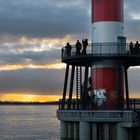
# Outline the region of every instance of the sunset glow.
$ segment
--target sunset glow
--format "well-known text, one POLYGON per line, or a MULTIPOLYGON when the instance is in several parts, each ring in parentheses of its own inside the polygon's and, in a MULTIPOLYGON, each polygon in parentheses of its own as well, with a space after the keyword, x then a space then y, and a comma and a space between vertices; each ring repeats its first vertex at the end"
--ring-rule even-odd
POLYGON ((40 65, 28 64, 25 65, 24 63, 23 65, 21 64, 9 65, 11 64, 7 65, 4 65, 0 66, 0 71, 5 70, 15 70, 27 68, 30 69, 61 69, 65 68, 65 64, 61 63, 56 63, 52 64, 40 65))
POLYGON ((40 95, 26 94, 15 94, 11 93, 13 94, 1 94, 0 97, 0 101, 4 101, 19 102, 46 102, 57 101, 62 97, 58 95, 40 95))

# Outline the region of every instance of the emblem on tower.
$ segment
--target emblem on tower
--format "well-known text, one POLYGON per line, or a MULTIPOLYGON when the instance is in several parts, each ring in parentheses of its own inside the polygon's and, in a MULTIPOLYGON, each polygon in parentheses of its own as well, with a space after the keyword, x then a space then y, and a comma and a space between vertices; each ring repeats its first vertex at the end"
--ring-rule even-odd
POLYGON ((97 89, 95 90, 94 91, 94 97, 95 95, 94 103, 98 106, 102 106, 106 101, 107 103, 107 93, 105 89, 97 89))

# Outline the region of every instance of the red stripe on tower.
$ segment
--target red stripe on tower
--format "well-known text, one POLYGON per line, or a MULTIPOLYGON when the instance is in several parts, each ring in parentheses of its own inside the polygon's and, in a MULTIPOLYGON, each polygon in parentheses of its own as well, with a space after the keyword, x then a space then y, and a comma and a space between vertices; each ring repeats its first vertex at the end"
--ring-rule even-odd
POLYGON ((93 0, 92 3, 92 23, 102 21, 121 21, 122 23, 123 19, 123 1, 121 0, 93 0))

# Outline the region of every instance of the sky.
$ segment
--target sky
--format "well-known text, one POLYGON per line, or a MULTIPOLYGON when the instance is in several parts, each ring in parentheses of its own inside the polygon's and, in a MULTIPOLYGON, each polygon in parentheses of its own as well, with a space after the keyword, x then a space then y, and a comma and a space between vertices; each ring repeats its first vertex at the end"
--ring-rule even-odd
MULTIPOLYGON (((74 44, 77 39, 82 40, 83 38, 87 38, 91 41, 91 9, 90 0, 23 0, 0 0, 0 68, 0 100, 13 100, 17 98, 21 95, 35 95, 39 98, 52 95, 60 97, 62 93, 64 78, 65 64, 61 64, 61 48, 68 42, 74 44)), ((127 36, 127 42, 133 41, 140 40, 140 10, 139 6, 140 2, 139 0, 124 0, 125 6, 124 10, 124 14, 125 36, 127 36)), ((135 68, 133 69, 129 69, 129 80, 131 96, 135 95, 136 97, 140 97, 139 94, 140 89, 139 85, 140 81, 140 77, 139 68, 135 68)))

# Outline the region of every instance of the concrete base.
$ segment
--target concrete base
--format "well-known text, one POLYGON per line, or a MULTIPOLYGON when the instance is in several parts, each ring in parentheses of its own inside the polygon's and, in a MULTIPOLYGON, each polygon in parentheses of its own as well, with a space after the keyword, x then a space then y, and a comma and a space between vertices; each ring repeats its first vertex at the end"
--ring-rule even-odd
POLYGON ((73 122, 69 122, 68 125, 68 140, 74 140, 74 123, 73 122))
POLYGON ((94 123, 92 123, 92 140, 97 140, 97 125, 94 123))
POLYGON ((60 124, 60 132, 61 140, 67 140, 68 136, 68 123, 64 121, 61 121, 60 124))
POLYGON ((80 122, 80 140, 90 140, 90 136, 91 138, 90 133, 90 123, 88 122, 80 122))
POLYGON ((127 128, 121 127, 120 124, 117 124, 117 140, 129 140, 128 137, 128 132, 127 128))
POLYGON ((131 134, 132 139, 129 140, 140 140, 140 127, 138 128, 133 128, 132 132, 133 130, 133 134, 131 134))
POLYGON ((109 140, 109 124, 105 124, 103 125, 104 133, 104 140, 109 140))
POLYGON ((79 140, 79 125, 76 121, 74 124, 74 140, 79 140))
POLYGON ((61 140, 140 140, 140 127, 135 127, 127 128, 121 125, 123 124, 119 123, 102 123, 84 122, 66 122, 61 121, 60 125, 61 129, 61 140))
POLYGON ((58 112, 58 116, 61 121, 60 126, 61 131, 60 129, 61 135, 60 133, 61 140, 140 140, 140 115, 135 112, 131 111, 79 111, 71 111, 63 110, 58 112))

